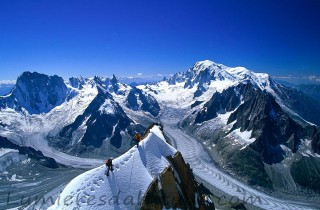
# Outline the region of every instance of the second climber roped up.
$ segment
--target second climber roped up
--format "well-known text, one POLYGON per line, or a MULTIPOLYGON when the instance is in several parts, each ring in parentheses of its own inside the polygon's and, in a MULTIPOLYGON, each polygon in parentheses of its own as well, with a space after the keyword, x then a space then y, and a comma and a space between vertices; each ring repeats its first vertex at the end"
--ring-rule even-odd
POLYGON ((113 171, 113 168, 112 159, 107 159, 109 160, 106 160, 105 164, 107 168, 107 170, 106 175, 109 176, 109 172, 110 170, 113 171))

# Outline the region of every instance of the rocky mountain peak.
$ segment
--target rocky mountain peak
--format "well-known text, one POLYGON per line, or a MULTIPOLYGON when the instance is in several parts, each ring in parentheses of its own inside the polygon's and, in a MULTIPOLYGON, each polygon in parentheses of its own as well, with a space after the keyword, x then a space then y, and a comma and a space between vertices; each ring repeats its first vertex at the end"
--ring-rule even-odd
POLYGON ((110 82, 113 88, 114 92, 116 92, 120 89, 119 88, 118 80, 114 74, 113 75, 110 81, 110 82))
POLYGON ((11 94, 5 97, 1 97, 0 99, 6 106, 20 110, 23 108, 31 114, 36 114, 49 112, 53 108, 63 103, 67 98, 69 90, 65 83, 63 79, 57 75, 51 76, 46 75, 35 72, 28 72, 28 71, 21 74, 18 78, 15 86, 11 94))
POLYGON ((69 78, 69 81, 68 81, 70 85, 74 88, 81 90, 82 89, 84 84, 85 84, 85 79, 81 76, 77 77, 73 77, 69 78))

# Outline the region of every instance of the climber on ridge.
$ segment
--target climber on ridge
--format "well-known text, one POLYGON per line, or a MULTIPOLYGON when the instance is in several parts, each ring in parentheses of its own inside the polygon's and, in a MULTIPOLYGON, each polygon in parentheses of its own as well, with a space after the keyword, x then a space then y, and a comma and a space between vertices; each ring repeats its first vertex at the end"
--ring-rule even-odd
POLYGON ((112 159, 108 159, 108 161, 107 159, 105 163, 107 168, 106 176, 109 176, 109 172, 110 170, 113 171, 113 168, 112 159))
POLYGON ((135 132, 134 139, 135 142, 138 147, 139 142, 141 141, 141 137, 139 133, 137 132, 135 132))

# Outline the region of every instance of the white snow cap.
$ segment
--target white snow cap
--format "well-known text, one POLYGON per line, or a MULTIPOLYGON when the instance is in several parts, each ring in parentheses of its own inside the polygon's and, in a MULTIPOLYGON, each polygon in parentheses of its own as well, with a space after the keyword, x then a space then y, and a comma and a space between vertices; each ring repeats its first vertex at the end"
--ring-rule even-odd
POLYGON ((142 199, 153 179, 159 175, 170 164, 165 157, 172 156, 177 152, 173 147, 166 143, 164 136, 159 126, 154 126, 150 131, 147 137, 140 142, 138 147, 134 146, 128 152, 113 160, 114 169, 109 176, 105 176, 106 170, 106 166, 104 165, 86 172, 73 179, 65 188, 56 201, 54 205, 49 208, 50 210, 57 209, 99 209, 103 210, 108 209, 134 209, 139 206, 142 199))
POLYGON ((199 61, 194 64, 194 67, 204 66, 207 67, 214 65, 218 65, 218 64, 210 60, 202 60, 204 61, 199 61))

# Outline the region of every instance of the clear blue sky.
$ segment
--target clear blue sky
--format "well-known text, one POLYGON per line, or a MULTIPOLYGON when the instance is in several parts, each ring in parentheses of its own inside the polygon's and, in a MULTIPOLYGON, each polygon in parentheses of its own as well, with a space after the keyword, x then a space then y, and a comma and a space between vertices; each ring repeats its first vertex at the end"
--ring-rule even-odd
POLYGON ((217 1, 187 0, 179 1, 173 0, 163 1, 115 0, 111 1, 103 0, 31 0, 0 0, 0 79, 14 79, 22 72, 26 70, 60 75, 66 78, 75 75, 91 76, 96 75, 104 75, 109 76, 113 73, 120 76, 133 75, 138 73, 149 74, 161 73, 166 74, 185 70, 197 61, 207 59, 230 66, 243 66, 258 72, 265 72, 275 75, 305 75, 320 74, 320 0, 270 0, 264 1, 260 0, 244 1, 239 0, 227 1, 223 0, 217 1))

